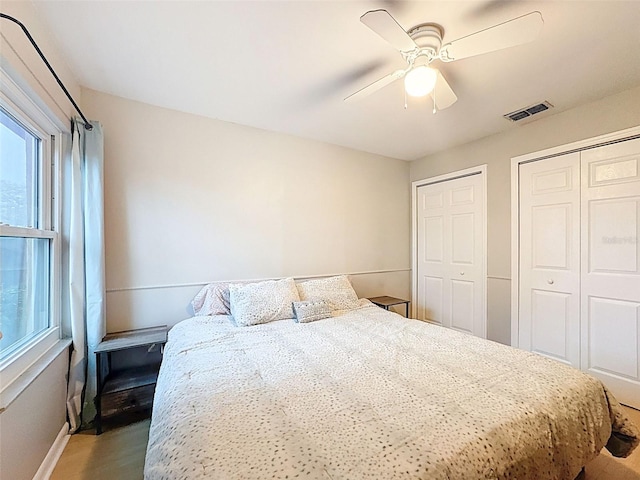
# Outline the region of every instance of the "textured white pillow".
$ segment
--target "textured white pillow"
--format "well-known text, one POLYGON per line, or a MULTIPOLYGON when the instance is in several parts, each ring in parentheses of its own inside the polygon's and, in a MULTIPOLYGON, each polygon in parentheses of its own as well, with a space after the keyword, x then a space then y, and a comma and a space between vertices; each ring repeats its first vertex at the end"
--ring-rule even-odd
POLYGON ((298 291, 301 301, 321 299, 327 301, 333 310, 349 310, 358 307, 358 297, 347 277, 343 275, 332 277, 312 280, 301 282, 297 284, 298 291))
POLYGON ((331 305, 326 301, 321 299, 319 300, 308 300, 293 303, 293 309, 295 316, 294 320, 299 323, 306 323, 331 317, 331 305))
POLYGON ((229 284, 231 314, 238 326, 247 326, 260 324, 282 319, 289 319, 294 318, 292 303, 300 300, 295 282, 291 277, 282 280, 245 284, 229 284))

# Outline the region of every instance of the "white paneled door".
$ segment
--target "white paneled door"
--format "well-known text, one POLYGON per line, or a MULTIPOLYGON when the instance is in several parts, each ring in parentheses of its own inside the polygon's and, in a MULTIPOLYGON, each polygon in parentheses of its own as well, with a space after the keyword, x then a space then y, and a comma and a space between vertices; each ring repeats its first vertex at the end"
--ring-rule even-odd
POLYGON ((416 311, 417 318, 486 338, 485 280, 484 185, 483 173, 476 173, 471 175, 440 182, 418 186, 416 197, 417 232, 416 243, 417 274, 416 311))
POLYGON ((581 284, 582 294, 582 368, 601 379, 614 393, 619 401, 640 409, 640 138, 597 148, 582 152, 582 231, 581 238, 583 247, 581 284))
POLYGON ((640 138, 519 164, 518 169, 519 194, 518 323, 518 346, 575 366, 601 379, 622 403, 640 409, 640 138))
POLYGON ((580 369, 580 153, 573 153, 548 160, 521 164, 519 177, 520 185, 520 248, 519 317, 520 327, 518 331, 520 348, 540 353, 580 369))

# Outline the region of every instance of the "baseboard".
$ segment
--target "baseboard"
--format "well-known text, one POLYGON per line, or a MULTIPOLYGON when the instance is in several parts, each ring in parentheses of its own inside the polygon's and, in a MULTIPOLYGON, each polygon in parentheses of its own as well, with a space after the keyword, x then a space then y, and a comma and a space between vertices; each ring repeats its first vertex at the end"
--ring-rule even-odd
POLYGON ((33 480, 48 480, 50 477, 70 437, 69 433, 69 425, 66 421, 40 466, 33 478, 33 480))

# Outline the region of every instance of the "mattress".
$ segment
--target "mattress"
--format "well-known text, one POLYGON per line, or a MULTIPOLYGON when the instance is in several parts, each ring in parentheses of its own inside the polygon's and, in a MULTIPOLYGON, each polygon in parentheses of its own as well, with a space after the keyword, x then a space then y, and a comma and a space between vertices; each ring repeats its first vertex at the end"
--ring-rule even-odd
POLYGON ((285 320, 249 327, 236 327, 226 316, 196 317, 181 322, 171 329, 157 385, 144 473, 146 479, 265 479, 269 478, 344 479, 572 479, 606 445, 618 456, 628 455, 638 442, 639 432, 600 381, 577 370, 541 356, 398 315, 365 303, 360 308, 305 325, 285 320))

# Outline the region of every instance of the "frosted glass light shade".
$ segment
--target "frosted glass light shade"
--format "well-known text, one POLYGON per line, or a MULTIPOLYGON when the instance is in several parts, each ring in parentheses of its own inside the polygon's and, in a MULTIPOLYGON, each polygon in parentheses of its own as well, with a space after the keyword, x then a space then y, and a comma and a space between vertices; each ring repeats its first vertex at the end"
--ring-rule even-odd
POLYGON ((427 95, 434 89, 437 77, 437 72, 436 70, 426 66, 417 66, 405 75, 405 89, 408 95, 416 97, 421 97, 427 95))

